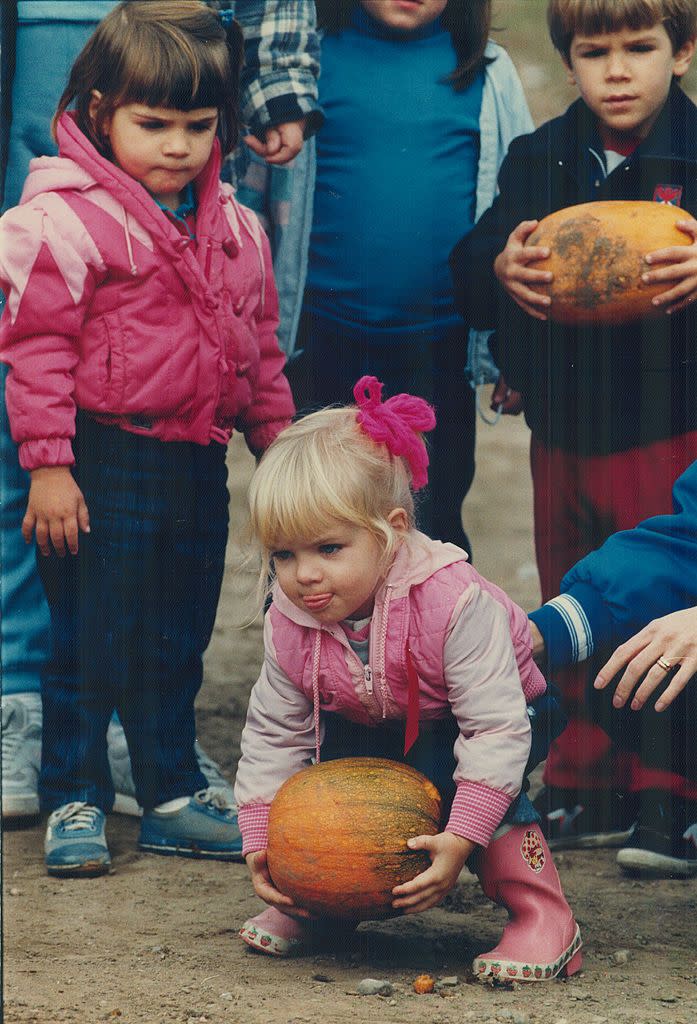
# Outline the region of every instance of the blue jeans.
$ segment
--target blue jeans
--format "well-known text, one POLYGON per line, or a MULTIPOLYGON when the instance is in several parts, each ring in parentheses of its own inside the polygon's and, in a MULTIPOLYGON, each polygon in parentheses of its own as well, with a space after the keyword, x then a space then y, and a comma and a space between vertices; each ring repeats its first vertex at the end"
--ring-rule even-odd
POLYGON ((52 653, 42 673, 43 753, 39 789, 42 807, 46 810, 80 799, 110 811, 114 796, 107 758, 106 732, 113 710, 119 714, 127 738, 137 799, 146 810, 162 802, 193 793, 207 785, 194 754, 195 726, 194 701, 202 681, 202 658, 213 629, 223 573, 228 526, 228 499, 225 448, 218 444, 167 443, 101 425, 83 415, 78 415, 74 476, 85 497, 90 516, 91 533, 81 534, 77 556, 36 556, 51 612, 52 653))

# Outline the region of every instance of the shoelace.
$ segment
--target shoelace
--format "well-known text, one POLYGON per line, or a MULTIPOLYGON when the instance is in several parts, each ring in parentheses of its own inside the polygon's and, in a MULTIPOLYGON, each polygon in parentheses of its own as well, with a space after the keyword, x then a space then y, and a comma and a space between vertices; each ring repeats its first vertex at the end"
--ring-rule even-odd
POLYGON ((51 816, 51 824, 56 825, 62 822, 65 831, 69 831, 87 828, 94 829, 99 812, 98 808, 83 802, 73 802, 66 805, 51 816))
POLYGON ((16 729, 15 730, 9 729, 14 716, 15 710, 12 706, 2 706, 2 753, 3 759, 13 757, 20 744, 24 738, 20 730, 16 729))
POLYGON ((211 806, 220 811, 234 811, 234 807, 229 801, 224 791, 213 787, 199 791, 194 794, 194 799, 201 804, 205 806, 211 806))

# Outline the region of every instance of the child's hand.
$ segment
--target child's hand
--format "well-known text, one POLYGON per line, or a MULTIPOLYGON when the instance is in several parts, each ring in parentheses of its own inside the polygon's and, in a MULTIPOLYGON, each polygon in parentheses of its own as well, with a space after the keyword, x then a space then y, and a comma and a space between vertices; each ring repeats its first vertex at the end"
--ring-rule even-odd
POLYGON ((523 397, 521 393, 510 388, 507 383, 502 373, 499 377, 491 397, 490 408, 495 412, 501 411, 503 415, 519 415, 523 408, 523 397))
POLYGON ((81 491, 67 466, 53 466, 36 469, 31 472, 31 482, 26 512, 22 524, 22 533, 26 543, 30 543, 35 530, 37 544, 43 556, 50 556, 52 544, 57 555, 64 558, 66 542, 69 551, 74 555, 78 550, 79 531, 90 533, 88 509, 81 491))
POLYGON ((670 247, 649 253, 645 258, 649 265, 664 264, 661 268, 643 274, 642 279, 645 284, 673 283, 673 287, 655 297, 652 301, 654 306, 665 309, 667 314, 671 314, 686 307, 697 299, 697 220, 687 218, 676 223, 678 228, 691 236, 693 241, 691 245, 670 247))
POLYGON ((551 283, 553 276, 552 272, 537 270, 528 266, 536 261, 547 258, 550 254, 549 247, 525 246, 526 239, 536 230, 539 221, 522 221, 509 236, 506 246, 496 259, 494 265, 494 271, 501 284, 515 302, 526 312, 537 319, 545 321, 547 317, 544 311, 551 303, 550 297, 534 290, 530 285, 551 283))
POLYGON ((303 118, 297 121, 290 122, 267 128, 263 142, 253 135, 245 136, 244 141, 255 153, 265 159, 268 164, 280 165, 287 163, 301 152, 304 142, 304 133, 307 120, 303 118))
POLYGON ((424 835, 412 838, 407 841, 408 848, 427 850, 432 862, 430 868, 418 875, 411 881, 395 887, 391 892, 398 898, 393 901, 393 908, 402 910, 406 914, 421 912, 438 904, 455 883, 464 865, 474 848, 474 842, 449 832, 443 832, 436 835, 424 835))
POLYGON ((248 854, 245 859, 250 872, 254 889, 257 895, 268 904, 288 915, 297 918, 312 919, 313 915, 306 910, 295 906, 291 898, 284 895, 275 888, 268 869, 266 850, 259 850, 248 854))

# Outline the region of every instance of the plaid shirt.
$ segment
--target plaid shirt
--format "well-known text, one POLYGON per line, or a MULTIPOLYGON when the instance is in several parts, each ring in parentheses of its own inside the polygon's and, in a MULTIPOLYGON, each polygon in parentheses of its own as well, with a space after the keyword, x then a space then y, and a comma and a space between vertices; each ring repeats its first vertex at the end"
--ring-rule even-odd
POLYGON ((323 118, 317 100, 317 77, 319 73, 319 40, 315 28, 315 3, 308 0, 212 0, 211 5, 220 11, 231 10, 243 30, 245 42, 245 66, 242 73, 240 106, 242 119, 250 131, 262 138, 267 127, 307 118, 306 136, 312 134, 320 127, 323 118))

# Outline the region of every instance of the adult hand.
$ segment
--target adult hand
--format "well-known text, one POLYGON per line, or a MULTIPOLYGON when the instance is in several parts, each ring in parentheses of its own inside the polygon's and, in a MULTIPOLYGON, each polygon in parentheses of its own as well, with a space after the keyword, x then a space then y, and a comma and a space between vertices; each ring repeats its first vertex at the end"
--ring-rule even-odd
POLYGON ((550 248, 525 244, 526 240, 535 232, 539 222, 535 220, 521 222, 509 236, 505 249, 495 258, 494 269, 498 280, 514 301, 527 313, 537 319, 547 321, 545 310, 551 303, 550 297, 530 287, 535 284, 541 285, 550 283, 554 277, 551 272, 533 269, 529 264, 547 258, 550 254, 550 248))
POLYGON ((265 159, 268 164, 280 165, 287 163, 301 152, 304 141, 304 134, 306 123, 306 118, 301 120, 282 124, 266 129, 265 139, 262 143, 254 134, 245 136, 244 141, 255 153, 265 159))
POLYGON ((676 226, 692 238, 692 245, 670 247, 650 253, 644 258, 649 265, 664 264, 659 269, 644 273, 641 278, 645 284, 665 283, 674 286, 652 299, 653 305, 659 308, 665 307, 666 314, 671 314, 684 308, 697 300, 697 220, 690 218, 677 222, 676 226))
POLYGON ((286 896, 276 889, 269 872, 267 860, 267 853, 265 849, 249 853, 245 859, 250 872, 254 889, 257 895, 268 904, 290 916, 302 919, 309 919, 313 916, 307 910, 295 906, 291 897, 286 896))
POLYGON ((653 621, 633 637, 619 647, 600 671, 594 683, 595 689, 605 689, 622 668, 626 667, 613 695, 613 706, 623 708, 631 693, 636 689, 630 705, 632 710, 640 710, 655 690, 665 681, 667 672, 675 665, 681 666, 656 701, 655 708, 658 713, 668 707, 697 672, 697 607, 675 612, 653 621))
POLYGON ((50 556, 52 544, 57 555, 64 558, 66 543, 71 554, 75 555, 78 550, 79 531, 90 533, 88 509, 81 491, 67 466, 51 466, 36 469, 31 472, 31 481, 26 512, 21 527, 25 542, 29 544, 35 531, 37 544, 43 556, 50 556))
POLYGON ((406 914, 421 912, 438 904, 455 883, 467 859, 473 850, 475 845, 472 841, 449 832, 443 832, 436 835, 426 835, 410 838, 407 842, 408 847, 413 850, 423 849, 428 852, 432 862, 430 867, 410 881, 393 888, 392 893, 397 897, 392 904, 395 909, 400 909, 406 914))

